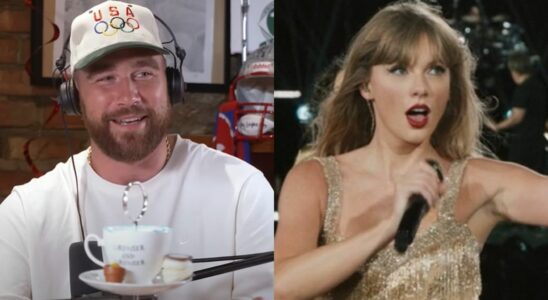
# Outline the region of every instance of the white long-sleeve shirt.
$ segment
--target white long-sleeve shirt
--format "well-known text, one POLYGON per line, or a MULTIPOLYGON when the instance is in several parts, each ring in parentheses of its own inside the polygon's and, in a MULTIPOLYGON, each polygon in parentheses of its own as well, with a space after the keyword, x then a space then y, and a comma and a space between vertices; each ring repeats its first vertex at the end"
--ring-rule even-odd
MULTIPOLYGON (((149 207, 140 224, 172 226, 174 235, 171 252, 189 254, 195 257, 225 256, 273 251, 273 191, 264 177, 257 169, 238 159, 193 142, 178 137, 171 158, 161 171, 143 184, 149 198, 149 207)), ((82 240, 76 205, 76 181, 70 160, 59 164, 47 174, 24 185, 16 187, 0 206, 0 298, 43 299, 70 298, 69 265, 68 249, 71 244, 82 240)), ((101 236, 103 226, 132 223, 124 214, 121 200, 125 186, 108 182, 95 173, 86 160, 88 152, 84 151, 74 156, 78 176, 79 198, 85 234, 94 233, 101 236)), ((196 281, 159 295, 160 299, 229 299, 242 296, 272 299, 273 273, 273 263, 258 266, 196 281)), ((134 212, 141 207, 141 199, 135 196, 130 201, 130 209, 134 212)), ((212 266, 212 264, 195 264, 195 270, 212 266)))

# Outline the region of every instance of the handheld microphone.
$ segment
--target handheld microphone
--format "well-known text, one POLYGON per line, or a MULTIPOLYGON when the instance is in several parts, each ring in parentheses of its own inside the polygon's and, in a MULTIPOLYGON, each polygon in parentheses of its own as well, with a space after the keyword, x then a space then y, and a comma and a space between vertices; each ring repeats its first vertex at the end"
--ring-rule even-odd
MULTIPOLYGON (((401 253, 405 252, 414 239, 421 220, 429 209, 426 199, 420 193, 413 193, 409 199, 409 205, 404 214, 401 220, 395 236, 395 249, 401 253)), ((426 159, 427 163, 436 171, 439 180, 443 182, 443 175, 439 164, 436 160, 426 159)))

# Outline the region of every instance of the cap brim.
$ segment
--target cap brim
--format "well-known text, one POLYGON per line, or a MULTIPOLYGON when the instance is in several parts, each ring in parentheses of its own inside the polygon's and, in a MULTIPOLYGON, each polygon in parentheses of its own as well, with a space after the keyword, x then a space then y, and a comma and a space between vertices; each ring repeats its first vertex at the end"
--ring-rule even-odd
POLYGON ((78 61, 74 66, 74 70, 82 69, 88 66, 99 59, 112 52, 116 50, 124 49, 129 48, 144 48, 154 50, 161 54, 166 54, 170 53, 167 50, 148 43, 135 42, 129 42, 117 43, 100 49, 91 53, 78 61))

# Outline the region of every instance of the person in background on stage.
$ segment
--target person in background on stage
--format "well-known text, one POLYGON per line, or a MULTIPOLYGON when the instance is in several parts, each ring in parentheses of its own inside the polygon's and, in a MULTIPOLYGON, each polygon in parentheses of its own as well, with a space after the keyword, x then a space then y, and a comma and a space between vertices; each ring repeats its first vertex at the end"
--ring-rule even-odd
POLYGON ((535 68, 535 64, 532 58, 526 51, 517 51, 509 55, 507 64, 513 81, 516 85, 511 100, 511 110, 508 117, 495 125, 495 130, 500 131, 505 130, 509 130, 509 146, 507 160, 520 164, 538 172, 544 172, 545 147, 546 143, 544 135, 545 124, 547 120, 548 94, 546 85, 535 68))

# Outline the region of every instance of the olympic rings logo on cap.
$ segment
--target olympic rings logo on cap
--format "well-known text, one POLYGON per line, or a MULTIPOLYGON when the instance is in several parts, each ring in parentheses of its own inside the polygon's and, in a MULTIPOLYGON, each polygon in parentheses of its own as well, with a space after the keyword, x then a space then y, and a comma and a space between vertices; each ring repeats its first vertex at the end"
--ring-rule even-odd
POLYGON ((126 33, 130 33, 140 28, 140 23, 134 18, 129 17, 125 21, 123 18, 115 16, 110 19, 110 22, 102 21, 97 22, 94 27, 94 31, 98 34, 101 34, 107 36, 111 36, 115 34, 120 30, 126 33))

